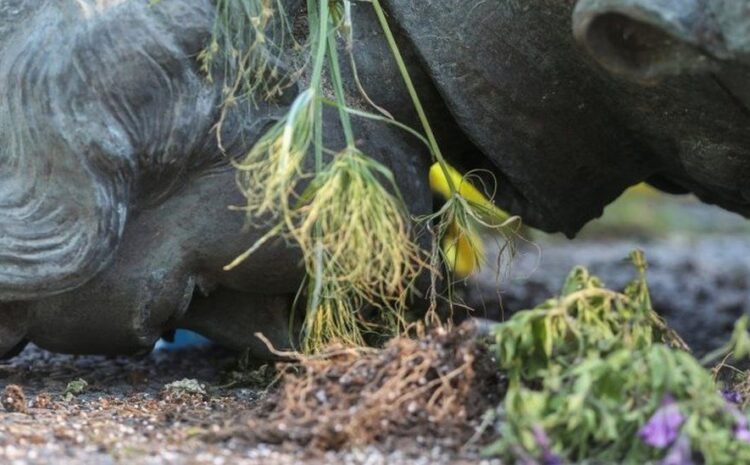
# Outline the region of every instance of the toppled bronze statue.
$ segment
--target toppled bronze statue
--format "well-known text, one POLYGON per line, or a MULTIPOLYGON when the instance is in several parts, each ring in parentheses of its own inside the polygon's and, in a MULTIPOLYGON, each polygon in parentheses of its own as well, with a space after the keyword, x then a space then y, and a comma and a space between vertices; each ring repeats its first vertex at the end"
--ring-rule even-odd
MULTIPOLYGON (((223 80, 207 81, 196 58, 209 42, 215 10, 210 0, 8 0, 0 3, 0 354, 10 354, 30 341, 54 351, 110 354, 147 352, 163 333, 178 328, 193 329, 221 343, 263 356, 267 349, 253 334, 262 330, 277 347, 287 347, 291 307, 303 276, 298 250, 280 241, 269 242, 249 260, 228 273, 222 268, 267 231, 267 223, 261 217, 247 227, 244 214, 226 208, 243 202, 230 159, 246 151, 272 121, 285 111, 296 91, 294 85, 275 100, 232 107, 221 126, 222 151, 214 128, 220 116, 223 80)), ((685 1, 657 0, 500 0, 469 2, 465 0, 389 0, 384 2, 400 34, 399 41, 449 161, 464 170, 486 168, 498 181, 497 204, 535 227, 572 235, 628 187, 643 180, 672 193, 693 192, 703 200, 747 216, 750 212, 749 161, 743 154, 750 146, 749 3, 732 0, 685 1)), ((359 120, 360 145, 391 170, 413 215, 429 213, 433 204, 426 177, 430 155, 411 135, 376 121, 359 120)), ((417 127, 417 120, 370 7, 354 3, 355 49, 362 83, 371 98, 402 122, 417 127)), ((298 0, 283 1, 291 22, 304 13, 298 0)), ((345 84, 356 103, 357 91, 351 76, 345 84)), ((324 135, 331 145, 340 143, 338 131, 324 135)))

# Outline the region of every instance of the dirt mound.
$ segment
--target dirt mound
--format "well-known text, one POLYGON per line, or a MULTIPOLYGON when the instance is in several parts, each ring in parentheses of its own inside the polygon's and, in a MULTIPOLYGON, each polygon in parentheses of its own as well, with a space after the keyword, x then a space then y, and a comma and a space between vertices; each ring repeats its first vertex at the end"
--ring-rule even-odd
POLYGON ((269 396, 260 412, 251 412, 235 427, 224 431, 221 435, 226 438, 249 435, 251 440, 272 443, 292 442, 318 450, 334 450, 354 446, 396 444, 407 441, 457 450, 468 444, 482 444, 482 436, 479 427, 483 413, 498 404, 503 390, 497 367, 486 345, 477 336, 477 329, 472 323, 452 331, 438 330, 427 336, 416 340, 403 338, 392 340, 383 350, 332 349, 321 355, 303 358, 282 368, 280 388, 269 396))

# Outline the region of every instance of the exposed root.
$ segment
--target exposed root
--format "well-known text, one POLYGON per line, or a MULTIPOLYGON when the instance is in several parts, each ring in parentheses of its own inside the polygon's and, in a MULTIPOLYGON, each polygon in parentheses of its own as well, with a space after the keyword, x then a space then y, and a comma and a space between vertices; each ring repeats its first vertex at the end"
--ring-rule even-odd
POLYGON ((393 339, 383 350, 364 350, 333 348, 325 354, 303 358, 300 363, 285 367, 281 389, 266 403, 273 409, 259 417, 257 411, 234 431, 223 432, 229 436, 250 435, 252 439, 275 443, 291 441, 319 450, 327 450, 378 443, 383 444, 396 439, 414 440, 418 437, 440 440, 442 446, 458 449, 477 437, 477 428, 485 411, 496 405, 502 392, 498 370, 484 343, 477 340, 475 327, 464 325, 451 332, 439 330, 420 340, 401 338, 393 339))

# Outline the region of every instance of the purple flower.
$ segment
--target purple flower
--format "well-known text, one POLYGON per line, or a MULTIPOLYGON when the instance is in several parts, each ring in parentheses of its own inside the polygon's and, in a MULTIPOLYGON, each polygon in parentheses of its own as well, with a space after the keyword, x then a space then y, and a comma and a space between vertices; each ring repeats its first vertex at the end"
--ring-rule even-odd
POLYGON ((563 465, 564 463, 561 457, 551 451, 551 442, 544 429, 538 426, 535 426, 532 431, 536 443, 542 451, 541 461, 539 461, 539 465, 563 465))
POLYGON ((680 435, 679 437, 669 450, 667 454, 661 462, 660 465, 693 465, 691 445, 689 439, 684 435, 680 435))
POLYGON ((748 421, 747 416, 740 411, 735 405, 731 404, 727 404, 726 407, 727 411, 734 417, 735 423, 733 432, 736 439, 742 441, 750 443, 750 430, 748 426, 748 421))
POLYGON ((745 442, 750 443, 750 430, 748 430, 747 426, 743 426, 743 427, 736 426, 734 430, 734 435, 737 440, 745 442))
POLYGON ((731 390, 722 390, 721 393, 724 399, 728 402, 735 404, 742 404, 743 400, 743 396, 739 392, 731 390))
POLYGON ((535 441, 538 446, 543 450, 550 450, 550 441, 548 436, 542 427, 537 425, 532 428, 532 433, 535 441))
POLYGON ((555 454, 550 451, 545 451, 543 454, 540 465, 563 465, 564 463, 562 458, 555 454))
POLYGON ((665 397, 661 405, 645 425, 640 429, 639 436, 644 443, 656 448, 663 449, 673 443, 677 437, 684 421, 684 417, 681 413, 678 406, 671 397, 665 397))

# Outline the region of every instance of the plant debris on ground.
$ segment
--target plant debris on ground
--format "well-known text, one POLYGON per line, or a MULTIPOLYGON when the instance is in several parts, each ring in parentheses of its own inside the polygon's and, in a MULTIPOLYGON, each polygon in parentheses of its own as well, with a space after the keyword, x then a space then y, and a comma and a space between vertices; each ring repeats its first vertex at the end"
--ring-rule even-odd
POLYGON ((402 440, 427 442, 456 450, 468 445, 475 435, 483 414, 500 400, 502 380, 487 344, 478 339, 475 325, 467 324, 452 331, 440 330, 420 339, 396 338, 380 350, 334 348, 315 356, 302 356, 299 361, 282 368, 281 387, 266 400, 270 410, 251 412, 232 430, 222 432, 230 437, 241 435, 271 443, 292 442, 318 450, 339 449, 377 444, 384 445, 402 440))
POLYGON ((27 402, 23 388, 17 385, 11 384, 5 387, 2 403, 3 408, 8 412, 15 413, 27 413, 27 402))
POLYGON ((750 463, 750 428, 747 415, 749 374, 729 365, 750 353, 746 319, 739 321, 731 342, 699 362, 653 310, 645 278, 645 260, 636 253, 637 277, 622 293, 610 290, 582 267, 572 271, 559 296, 497 324, 469 323, 450 330, 438 328, 419 338, 395 338, 382 349, 329 348, 315 355, 295 354, 296 359, 277 364, 275 377, 268 366, 244 378, 235 372, 249 364, 234 365, 229 388, 222 386, 221 374, 211 361, 211 377, 197 368, 195 351, 171 356, 153 367, 121 370, 119 361, 98 358, 94 369, 83 369, 74 358, 69 361, 73 368, 61 376, 38 365, 24 370, 0 369, 0 377, 8 381, 4 404, 9 411, 0 424, 0 459, 17 459, 17 443, 37 454, 94 447, 96 454, 131 463, 213 463, 196 455, 230 453, 233 463, 265 463, 242 456, 256 450, 293 451, 289 464, 304 460, 330 462, 361 450, 397 451, 418 456, 428 450, 440 450, 433 463, 449 463, 457 459, 479 462, 482 453, 510 464, 612 463, 673 465, 750 463), (86 378, 88 386, 68 401, 62 395, 73 381, 86 378), (172 450, 174 461, 149 462, 148 459, 172 450), (129 387, 113 391, 105 386, 116 377, 129 387), (19 407, 20 392, 28 397, 26 415, 19 407), (271 382, 266 392, 256 386, 259 378, 271 382), (240 387, 245 378, 254 388, 240 387))

